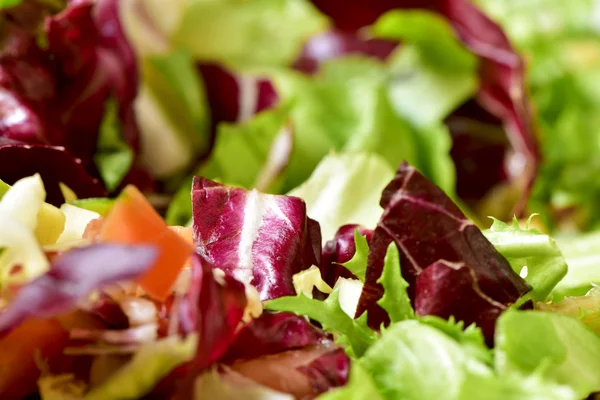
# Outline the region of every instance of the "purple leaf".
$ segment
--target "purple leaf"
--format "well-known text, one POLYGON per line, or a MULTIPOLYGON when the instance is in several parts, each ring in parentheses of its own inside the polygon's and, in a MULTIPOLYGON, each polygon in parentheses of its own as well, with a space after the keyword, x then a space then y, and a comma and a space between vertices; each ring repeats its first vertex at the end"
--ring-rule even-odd
POLYGON ((519 202, 515 207, 515 211, 518 215, 524 210, 537 170, 540 159, 538 146, 533 129, 531 108, 525 88, 525 69, 523 61, 511 45, 506 35, 499 26, 468 0, 446 0, 440 2, 439 11, 450 21, 461 40, 469 50, 480 57, 480 87, 476 98, 486 110, 503 121, 509 140, 514 150, 522 156, 524 167, 512 178, 523 178, 524 189, 519 202))
POLYGON ((336 387, 342 386, 346 384, 348 380, 350 360, 343 348, 338 348, 320 356, 306 365, 297 368, 308 377, 313 387, 313 392, 318 395, 336 387))
POLYGON ((221 361, 227 363, 244 359, 250 359, 283 351, 295 349, 319 343, 329 336, 313 325, 304 318, 291 313, 276 313, 264 312, 261 316, 244 325, 238 332, 234 341, 221 361))
POLYGON ((45 140, 43 125, 35 112, 11 91, 0 87, 0 137, 3 137, 28 143, 41 143, 45 140), (15 118, 15 115, 20 115, 20 118, 15 118))
POLYGON ((326 283, 333 287, 339 277, 357 279, 351 272, 340 264, 345 263, 352 259, 356 251, 354 236, 355 230, 358 230, 360 235, 366 236, 367 242, 371 241, 373 231, 358 225, 350 224, 340 227, 334 238, 326 242, 322 252, 322 263, 320 264, 321 274, 326 283))
POLYGON ((119 100, 119 117, 123 124, 122 131, 124 138, 136 150, 139 138, 132 107, 132 103, 137 91, 137 76, 135 60, 131 49, 123 34, 118 18, 117 0, 102 0, 97 1, 72 1, 59 13, 47 18, 44 31, 48 40, 48 48, 43 50, 38 47, 34 33, 9 22, 2 34, 2 44, 0 48, 0 85, 8 91, 0 96, 0 135, 30 143, 35 143, 65 146, 70 153, 82 160, 84 168, 91 174, 97 175, 93 162, 99 127, 104 115, 105 102, 112 93, 119 100))
POLYGON ((79 2, 79 5, 65 8, 61 13, 46 20, 45 29, 48 42, 48 50, 56 59, 64 75, 69 76, 73 76, 79 72, 84 66, 90 62, 94 62, 95 52, 95 47, 98 40, 98 35, 93 18, 92 13, 94 6, 93 2, 79 2))
POLYGON ((118 245, 99 244, 72 250, 54 260, 49 271, 22 287, 14 298, 0 315, 0 334, 16 327, 28 317, 36 317, 47 318, 66 312, 75 307, 76 303, 96 289, 121 281, 135 279, 151 267, 156 259, 157 253, 154 248, 146 246, 131 247, 118 245))
POLYGON ((457 180, 457 193, 461 199, 471 205, 482 199, 492 188, 510 178, 506 166, 506 159, 511 146, 507 139, 502 125, 502 121, 491 115, 473 100, 466 103, 447 118, 446 123, 452 135, 453 141, 451 152, 456 168, 457 180))
POLYGON ((263 110, 270 108, 278 102, 278 96, 269 80, 265 80, 238 76, 221 66, 212 64, 202 64, 198 68, 204 80, 207 98, 211 111, 211 121, 214 129, 219 122, 240 122, 263 110))
POLYGON ((482 233, 439 188, 429 181, 413 167, 403 162, 396 176, 385 189, 380 204, 385 209, 371 240, 365 283, 357 311, 357 316, 369 309, 369 322, 371 326, 378 326, 387 319, 384 311, 375 304, 381 298, 383 289, 377 281, 381 275, 387 246, 394 241, 400 251, 402 274, 409 285, 408 291, 418 313, 446 316, 449 310, 466 323, 488 324, 487 315, 514 302, 530 289, 526 282, 514 273, 506 259, 500 255, 482 233), (478 311, 474 310, 475 304, 482 305, 478 311), (435 287, 435 291, 421 290, 435 287), (444 308, 438 306, 445 302, 444 308))
POLYGON ((4 138, 0 135, 0 179, 7 183, 11 184, 24 177, 39 173, 43 179, 47 194, 47 202, 60 206, 64 201, 59 185, 60 181, 73 190, 80 198, 97 197, 102 197, 107 194, 98 181, 87 174, 80 160, 74 157, 61 147, 42 145, 30 145, 4 138))
POLYGON ((239 188, 224 186, 205 178, 195 177, 192 192, 194 241, 198 252, 214 265, 244 283, 250 283, 256 287, 262 300, 295 294, 291 277, 296 273, 320 262, 319 253, 316 249, 316 244, 320 237, 318 225, 307 220, 305 203, 300 198, 264 194, 239 188))
POLYGON ((247 302, 244 285, 229 275, 223 275, 220 280, 215 278, 212 266, 202 257, 196 254, 192 258, 192 274, 189 292, 185 296, 176 310, 179 317, 181 330, 185 333, 198 332, 200 340, 196 356, 193 361, 194 371, 199 372, 221 358, 227 350, 235 335, 236 328, 242 319, 247 302))

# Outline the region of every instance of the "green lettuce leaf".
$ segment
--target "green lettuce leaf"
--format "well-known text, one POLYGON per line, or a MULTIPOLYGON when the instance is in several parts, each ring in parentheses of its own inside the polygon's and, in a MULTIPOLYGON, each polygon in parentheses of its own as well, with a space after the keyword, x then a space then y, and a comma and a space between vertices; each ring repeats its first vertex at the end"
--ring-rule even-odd
POLYGON ((600 232, 591 232, 586 234, 564 237, 557 240, 558 245, 568 264, 568 271, 566 275, 557 285, 553 293, 553 300, 559 300, 565 296, 576 296, 583 295, 591 289, 593 284, 600 284, 600 270, 597 265, 600 265, 600 232))
POLYGON ((531 375, 524 377, 516 374, 509 378, 484 378, 478 377, 475 379, 468 375, 459 399, 464 400, 483 399, 490 400, 580 400, 576 393, 569 386, 561 385, 543 379, 537 375, 531 375))
POLYGON ((535 229, 529 229, 529 220, 524 229, 520 228, 516 217, 511 225, 495 219, 489 231, 484 231, 484 235, 509 262, 513 270, 524 278, 532 287, 532 291, 527 294, 528 298, 538 301, 542 301, 546 299, 552 290, 567 273, 567 264, 555 241, 550 237, 535 229))
POLYGON ((208 107, 206 102, 203 83, 196 69, 195 61, 189 53, 183 50, 175 50, 168 54, 150 55, 141 60, 141 73, 142 81, 139 94, 135 104, 141 139, 140 160, 146 169, 156 178, 166 178, 178 172, 185 170, 198 155, 205 153, 208 149, 210 139, 208 107))
POLYGON ((497 322, 496 335, 496 367, 500 375, 509 376, 515 374, 528 375, 536 373, 546 379, 561 385, 567 385, 577 394, 578 398, 584 398, 593 392, 600 391, 600 376, 597 372, 600 368, 600 339, 597 334, 575 318, 558 314, 535 311, 517 311, 511 310, 502 314, 497 322))
POLYGON ((356 229, 354 233, 355 248, 355 252, 352 258, 348 262, 341 264, 356 276, 360 281, 364 283, 367 266, 367 262, 368 256, 370 249, 366 237, 361 235, 356 229))
POLYGON ((274 74, 274 82, 279 94, 283 100, 292 102, 291 119, 295 134, 294 143, 294 151, 288 170, 285 189, 290 190, 306 180, 322 158, 333 150, 341 152, 368 152, 380 154, 394 169, 403 160, 415 162, 415 143, 414 133, 403 117, 397 115, 390 102, 387 88, 389 77, 384 65, 380 62, 362 57, 356 56, 332 60, 322 65, 317 76, 311 77, 292 71, 279 71, 274 74))
MULTIPOLYGON (((559 384, 539 374, 517 372, 499 375, 494 371, 492 353, 484 343, 481 331, 473 325, 464 330, 462 324, 433 317, 426 317, 416 320, 409 320, 395 323, 383 331, 381 338, 370 347, 362 358, 353 362, 352 367, 360 366, 358 373, 351 376, 348 387, 353 387, 357 392, 361 383, 367 395, 377 397, 377 391, 384 399, 428 399, 441 398, 449 400, 497 399, 510 400, 546 399, 551 400, 575 400, 580 398, 570 386, 559 384)), ((352 393, 348 390, 339 389, 340 393, 352 393)))
POLYGON ((465 48, 455 34, 447 20, 436 14, 419 10, 393 10, 381 16, 371 28, 374 35, 382 38, 400 40, 406 43, 391 60, 390 71, 394 77, 390 86, 390 93, 395 109, 412 123, 418 126, 428 126, 433 123, 441 121, 458 106, 472 96, 477 88, 477 58, 465 48))
POLYGON ((408 284, 403 278, 401 274, 400 261, 399 253, 395 243, 391 243, 388 247, 386 252, 382 274, 377 282, 383 286, 384 292, 382 297, 377 303, 387 312, 391 322, 396 322, 414 318, 415 314, 411 304, 410 299, 407 293, 408 284))
POLYGON ((516 0, 477 0, 478 4, 502 25, 507 34, 527 60, 527 75, 528 90, 536 111, 543 162, 539 171, 530 204, 531 211, 542 213, 549 220, 559 220, 551 227, 555 229, 571 228, 590 229, 597 227, 600 222, 600 210, 597 206, 597 200, 600 195, 600 183, 597 178, 600 168, 597 155, 600 150, 600 142, 596 140, 600 132, 600 90, 600 50, 596 16, 599 4, 597 0, 568 1, 550 0, 523 2, 516 0), (576 210, 563 220, 555 211, 571 208, 576 210))
POLYGON ((292 151, 293 136, 291 129, 287 124, 289 117, 289 105, 280 107, 259 113, 251 119, 241 124, 219 123, 215 144, 209 160, 197 171, 196 175, 219 179, 222 183, 243 187, 249 189, 256 188, 262 191, 276 192, 281 183, 280 178, 286 167, 292 151))
POLYGON ((385 399, 412 399, 416 400, 441 398, 448 399, 458 399, 468 377, 483 378, 493 377, 493 372, 488 366, 464 350, 462 345, 438 329, 417 320, 408 320, 393 324, 383 331, 380 339, 371 346, 359 362, 369 373, 385 399))
POLYGON ((240 68, 250 68, 275 65, 287 65, 294 60, 306 39, 326 28, 327 21, 308 0, 204 0, 202 1, 187 1, 181 15, 181 19, 171 38, 174 44, 190 51, 193 56, 199 60, 218 62, 230 66, 240 68))
POLYGON ((473 324, 465 328, 463 321, 457 321, 452 316, 447 320, 434 316, 420 316, 419 321, 436 328, 455 340, 462 346, 464 351, 469 354, 488 365, 493 366, 493 352, 486 346, 484 337, 480 328, 473 324))
POLYGON ((125 141, 120 130, 121 123, 118 116, 118 106, 115 100, 112 99, 106 102, 104 117, 99 130, 96 154, 94 156, 94 160, 104 184, 109 191, 113 191, 118 187, 129 171, 133 163, 134 155, 133 151, 125 141))
POLYGON ((358 224, 368 227, 372 227, 376 225, 383 211, 379 205, 379 199, 384 188, 394 176, 394 169, 381 157, 376 154, 358 153, 327 154, 320 162, 308 180, 287 194, 302 198, 306 202, 308 215, 320 222, 323 241, 332 239, 340 226, 347 224, 358 224))
POLYGON ((350 317, 341 309, 338 297, 339 293, 337 287, 323 302, 315 299, 310 299, 301 293, 297 296, 289 296, 279 298, 265 302, 264 307, 269 310, 276 311, 284 311, 291 312, 308 317, 320 323, 324 330, 328 331, 340 336, 341 343, 348 344, 346 351, 355 356, 361 356, 373 342, 376 338, 376 334, 366 326, 366 317, 360 320, 355 320, 350 317))

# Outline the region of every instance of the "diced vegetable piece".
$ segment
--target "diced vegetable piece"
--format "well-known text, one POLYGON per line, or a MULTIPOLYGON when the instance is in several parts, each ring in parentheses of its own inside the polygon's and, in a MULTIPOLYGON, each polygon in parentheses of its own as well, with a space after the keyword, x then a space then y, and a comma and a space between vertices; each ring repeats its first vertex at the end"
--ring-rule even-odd
POLYGON ((168 296, 179 273, 186 264, 194 247, 168 227, 164 221, 140 192, 133 186, 127 186, 120 195, 109 214, 105 218, 98 236, 98 241, 128 244, 151 244, 156 246, 161 253, 154 265, 140 280, 140 286, 151 296, 159 300, 163 300, 168 296))

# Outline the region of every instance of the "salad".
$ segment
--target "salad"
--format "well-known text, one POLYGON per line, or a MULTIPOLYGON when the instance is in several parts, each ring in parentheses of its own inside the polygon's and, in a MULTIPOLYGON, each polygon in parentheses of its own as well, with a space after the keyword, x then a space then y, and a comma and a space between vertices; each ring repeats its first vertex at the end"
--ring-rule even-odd
POLYGON ((432 399, 583 400, 600 395, 600 258, 597 109, 598 53, 596 22, 598 3, 593 0, 475 0, 377 0, 348 2, 329 0, 0 0, 0 399, 86 400, 101 399, 432 399))

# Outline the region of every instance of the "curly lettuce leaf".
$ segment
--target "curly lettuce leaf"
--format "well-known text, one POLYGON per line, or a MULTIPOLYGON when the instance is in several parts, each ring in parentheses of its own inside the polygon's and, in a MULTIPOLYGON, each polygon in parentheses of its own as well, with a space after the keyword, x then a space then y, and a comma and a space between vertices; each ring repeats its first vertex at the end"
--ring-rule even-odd
POLYGON ((488 366, 464 350, 462 345, 432 326, 416 320, 409 320, 393 324, 383 332, 381 338, 375 342, 360 361, 361 365, 368 371, 385 398, 419 399, 432 398, 458 399, 468 376, 472 375, 477 378, 492 376, 492 371, 488 366), (434 375, 437 379, 431 379, 434 375))
POLYGON ((554 288, 567 273, 567 264, 561 252, 556 243, 550 236, 546 235, 535 229, 530 229, 528 220, 525 229, 520 227, 518 221, 515 216, 512 226, 496 219, 488 231, 484 231, 484 235, 509 262, 513 270, 528 282, 533 289, 526 296, 536 301, 542 301, 546 299, 554 288))
POLYGON ((377 304, 387 312, 391 322, 396 322, 414 318, 415 314, 407 292, 408 284, 401 275, 400 258, 398 250, 395 244, 391 242, 386 252, 382 274, 377 282, 383 286, 384 291, 382 297, 378 300, 377 304))
POLYGON ((597 0, 566 2, 554 0, 528 2, 524 4, 518 1, 478 0, 478 4, 502 25, 507 34, 528 60, 528 90, 535 106, 543 156, 543 160, 530 203, 531 210, 545 214, 555 229, 560 229, 565 224, 581 229, 590 229, 598 226, 600 215, 597 205, 600 186, 596 178, 600 170, 596 155, 600 149, 600 145, 596 139, 598 134, 600 103, 598 92, 599 51, 596 15, 598 7, 597 0), (578 212, 564 220, 556 211, 573 208, 578 212))
POLYGON ((353 274, 364 284, 367 267, 367 261, 369 253, 369 247, 366 236, 361 235, 357 228, 354 232, 355 252, 350 260, 342 264, 342 266, 349 270, 353 274))
POLYGON ((320 323, 325 330, 341 336, 339 340, 349 345, 346 351, 357 356, 361 356, 372 343, 375 339, 376 335, 373 331, 369 329, 363 321, 354 320, 345 313, 340 306, 339 299, 339 289, 336 288, 324 301, 308 298, 301 293, 297 296, 292 296, 282 297, 269 301, 265 303, 265 308, 274 311, 286 311, 306 316, 320 323))
POLYGON ((578 398, 584 398, 593 392, 600 391, 600 376, 596 373, 600 367, 600 339, 597 334, 575 318, 554 313, 547 313, 536 311, 508 311, 499 318, 496 336, 496 367, 500 375, 509 377, 515 374, 529 375, 537 373, 546 380, 569 387, 576 393, 578 398))
MULTIPOLYGON (((312 174, 303 184, 288 193, 301 198, 307 203, 307 213, 319 222, 321 226, 323 240, 329 240, 334 237, 339 227, 348 224, 357 224, 369 227, 375 226, 383 210, 378 203, 380 195, 386 184, 392 179, 394 172, 389 163, 379 155, 365 152, 359 153, 330 153, 321 160, 312 174)), ((364 270, 362 274, 364 280, 364 270)))

